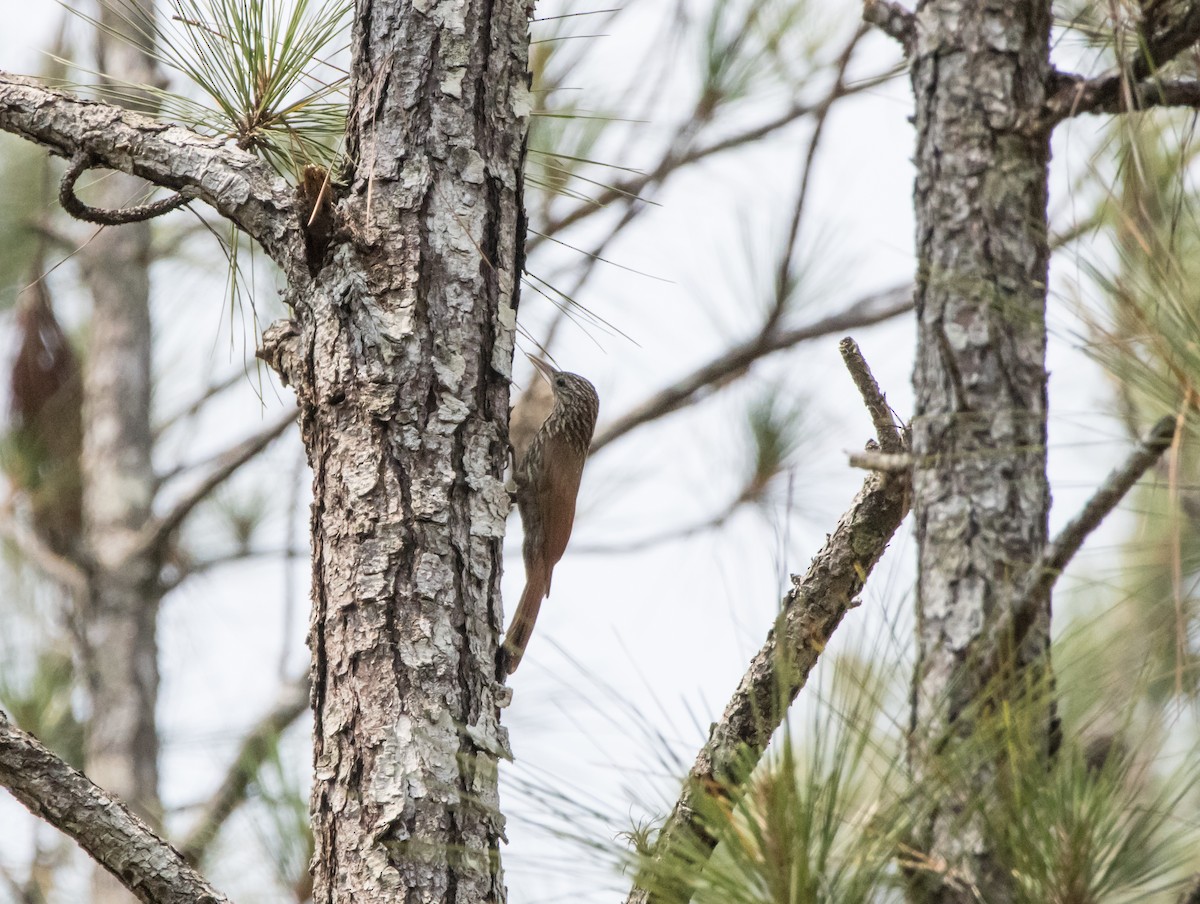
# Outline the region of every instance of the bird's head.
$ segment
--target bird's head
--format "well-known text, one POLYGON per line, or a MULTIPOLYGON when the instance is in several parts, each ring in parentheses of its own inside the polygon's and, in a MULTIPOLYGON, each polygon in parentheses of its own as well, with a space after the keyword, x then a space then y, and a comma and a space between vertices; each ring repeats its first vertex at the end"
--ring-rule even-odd
POLYGON ((544 361, 530 356, 530 360, 553 389, 555 404, 550 419, 559 421, 562 427, 579 436, 585 443, 589 443, 595 426, 599 404, 598 396, 592 383, 579 375, 555 369, 544 361))

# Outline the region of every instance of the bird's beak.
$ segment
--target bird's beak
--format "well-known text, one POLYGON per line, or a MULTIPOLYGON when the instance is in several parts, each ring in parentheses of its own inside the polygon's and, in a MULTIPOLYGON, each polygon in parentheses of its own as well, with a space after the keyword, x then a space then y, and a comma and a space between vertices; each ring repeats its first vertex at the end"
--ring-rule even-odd
POLYGON ((552 383, 555 372, 554 368, 546 362, 532 356, 528 356, 531 362, 547 381, 552 383))

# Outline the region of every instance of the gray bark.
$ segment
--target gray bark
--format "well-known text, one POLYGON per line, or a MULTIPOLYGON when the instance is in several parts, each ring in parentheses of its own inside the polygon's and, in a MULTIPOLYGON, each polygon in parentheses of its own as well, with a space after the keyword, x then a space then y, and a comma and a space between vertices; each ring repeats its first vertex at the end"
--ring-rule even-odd
POLYGON ((0 71, 0 129, 22 136, 67 159, 83 151, 93 157, 95 164, 138 176, 157 185, 186 192, 206 202, 254 238, 289 277, 304 264, 304 248, 294 191, 262 162, 223 139, 205 137, 185 128, 166 125, 139 114, 44 87, 34 80, 0 71))
POLYGON ((497 759, 508 747, 498 716, 494 665, 501 614, 501 547, 509 501, 501 478, 508 454, 505 431, 523 231, 521 167, 529 101, 526 61, 528 7, 516 2, 408 3, 362 0, 355 17, 348 150, 354 165, 337 205, 342 235, 313 279, 292 284, 296 323, 276 325, 264 339, 264 353, 296 388, 313 480, 312 704, 314 711, 314 902, 503 901, 498 845, 503 828, 497 797, 497 759))
MULTIPOLYGON (((1048 250, 1046 216, 1047 132, 1033 126, 1043 105, 1048 75, 1049 3, 1041 0, 976 3, 963 0, 928 0, 917 7, 911 80, 916 100, 916 218, 918 347, 915 371, 916 410, 913 423, 914 509, 919 549, 917 671, 914 679, 912 765, 918 780, 931 776, 932 740, 969 734, 969 709, 983 690, 971 667, 973 655, 1013 604, 1019 585, 1045 543, 1050 499, 1045 468, 1046 405, 1045 308, 1048 250)), ((972 882, 988 900, 1004 900, 1007 878, 992 863, 986 843, 950 795, 932 818, 926 843, 933 861, 961 871, 964 883, 940 882, 913 897, 923 901, 973 900, 972 882)), ((1048 649, 1049 602, 1043 596, 1020 660, 1027 663, 1048 649)))
POLYGON ((149 904, 223 904, 227 900, 186 864, 181 856, 161 839, 124 804, 44 748, 36 739, 14 726, 0 710, 0 783, 31 811, 72 838, 122 884, 134 890, 138 899, 149 904))
MULTIPOLYGON (((85 749, 85 769, 90 778, 155 826, 162 817, 158 791, 158 736, 156 718, 158 683, 157 613, 160 600, 157 587, 159 565, 153 556, 137 550, 137 538, 150 519, 154 488, 150 411, 152 342, 149 304, 150 224, 143 222, 101 230, 79 251, 78 260, 93 301, 84 371, 83 440, 81 459, 84 516, 82 550, 90 572, 86 596, 75 615, 83 635, 83 660, 90 708, 85 749)), ((97 56, 106 74, 133 83, 151 83, 154 75, 154 61, 125 42, 100 31, 97 56)), ((92 196, 104 207, 120 207, 147 190, 142 179, 113 173, 92 196)), ((119 879, 104 869, 93 875, 93 904, 119 904, 132 900, 119 879)), ((103 3, 100 16, 108 27, 120 30, 128 26, 113 6, 103 3)), ((123 15, 153 16, 152 5, 143 1, 122 6, 123 15)))
POLYGON ((333 247, 323 261, 307 262, 297 203, 284 184, 236 147, 0 75, 0 125, 70 158, 83 149, 105 164, 202 197, 256 238, 285 271, 297 321, 268 330, 263 352, 296 388, 315 487, 313 647, 315 891, 317 901, 500 901, 504 896, 497 852, 503 828, 497 801, 496 758, 506 752, 493 675, 500 614, 501 543, 509 502, 501 477, 508 453, 505 431, 523 231, 521 165, 529 101, 526 60, 528 8, 514 2, 433 7, 364 2, 356 18, 349 145, 355 168, 339 201, 333 247))

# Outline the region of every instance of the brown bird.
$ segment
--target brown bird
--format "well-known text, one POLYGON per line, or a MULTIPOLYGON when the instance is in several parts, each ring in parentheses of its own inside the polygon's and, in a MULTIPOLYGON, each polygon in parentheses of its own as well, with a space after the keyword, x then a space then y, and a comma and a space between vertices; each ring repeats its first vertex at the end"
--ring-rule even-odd
POLYGON ((543 599, 549 595, 553 569, 564 553, 572 530, 578 489, 598 414, 599 399, 593 385, 581 376, 560 371, 537 359, 530 359, 552 387, 554 398, 553 408, 533 439, 526 454, 516 465, 517 502, 524 529, 523 555, 526 574, 526 584, 515 615, 499 652, 498 670, 501 675, 511 674, 517 668, 529 639, 543 599))

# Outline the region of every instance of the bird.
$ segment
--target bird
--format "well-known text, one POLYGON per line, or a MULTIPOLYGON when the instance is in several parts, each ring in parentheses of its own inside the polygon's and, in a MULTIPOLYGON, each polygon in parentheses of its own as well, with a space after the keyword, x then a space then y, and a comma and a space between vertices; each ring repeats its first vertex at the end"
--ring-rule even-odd
POLYGON ((515 463, 516 500, 524 531, 523 554, 526 582, 517 610, 499 651, 498 672, 500 677, 512 674, 520 662, 533 629, 543 599, 549 596, 553 569, 563 555, 572 530, 579 486, 598 415, 599 399, 593 384, 579 375, 555 369, 545 362, 531 357, 531 361, 548 383, 553 393, 553 406, 522 457, 515 463))

